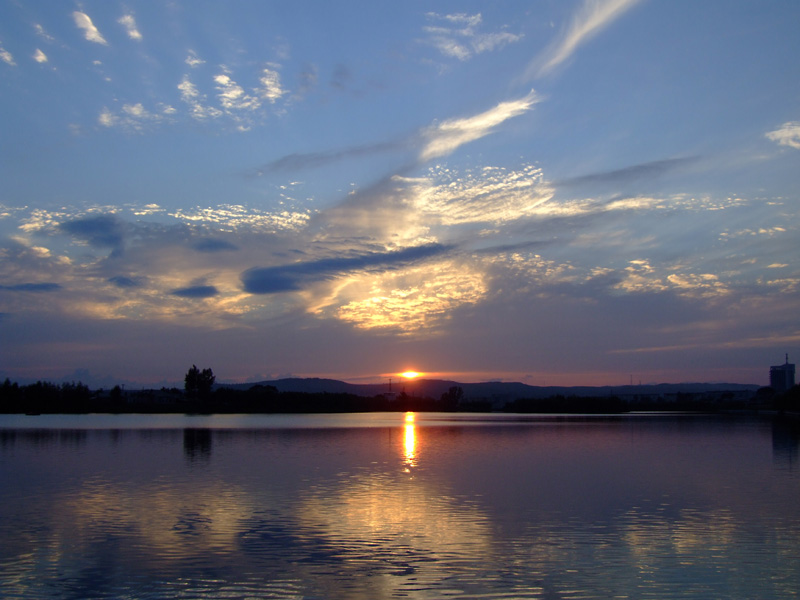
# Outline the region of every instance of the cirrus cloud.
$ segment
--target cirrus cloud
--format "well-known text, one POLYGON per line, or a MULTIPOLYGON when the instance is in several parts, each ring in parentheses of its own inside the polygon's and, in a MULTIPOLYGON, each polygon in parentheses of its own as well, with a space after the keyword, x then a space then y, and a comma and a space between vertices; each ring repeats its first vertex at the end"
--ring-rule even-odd
POLYGON ((428 19, 438 24, 422 28, 427 35, 426 43, 432 45, 444 55, 464 62, 475 55, 495 50, 508 44, 520 41, 524 36, 520 34, 515 34, 505 31, 482 33, 477 30, 483 21, 481 13, 472 15, 461 13, 442 15, 432 12, 426 14, 428 19))
POLYGON ((566 32, 551 45, 545 52, 530 63, 523 77, 526 82, 547 74, 567 61, 577 50, 581 46, 596 35, 640 0, 585 0, 583 6, 574 16, 566 32))
POLYGON ((471 117, 448 120, 429 128, 422 136, 426 143, 420 153, 420 161, 423 162, 450 154, 463 145, 481 138, 491 133, 494 128, 511 118, 521 115, 530 110, 540 100, 535 91, 531 90, 528 94, 520 99, 502 102, 493 108, 489 110, 471 117))

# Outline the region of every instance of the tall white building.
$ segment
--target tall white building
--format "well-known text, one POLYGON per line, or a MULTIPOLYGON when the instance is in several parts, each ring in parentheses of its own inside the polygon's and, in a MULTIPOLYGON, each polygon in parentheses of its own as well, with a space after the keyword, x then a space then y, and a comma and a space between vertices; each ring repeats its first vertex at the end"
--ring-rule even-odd
POLYGON ((792 388, 795 384, 795 365, 788 362, 788 355, 787 353, 785 365, 770 366, 770 385, 776 392, 781 393, 785 392, 792 388))

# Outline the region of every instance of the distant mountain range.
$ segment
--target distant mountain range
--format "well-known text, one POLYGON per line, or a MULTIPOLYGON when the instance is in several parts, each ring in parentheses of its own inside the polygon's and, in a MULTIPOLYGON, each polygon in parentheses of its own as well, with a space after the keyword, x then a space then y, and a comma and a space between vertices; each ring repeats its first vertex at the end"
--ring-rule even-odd
POLYGON ((256 385, 271 385, 281 392, 329 393, 344 393, 370 397, 391 392, 397 394, 404 392, 408 395, 438 399, 452 387, 457 386, 463 388, 464 400, 510 401, 520 398, 546 398, 558 395, 591 397, 618 396, 659 396, 682 393, 691 394, 733 392, 754 392, 761 386, 750 384, 711 383, 694 383, 606 386, 577 386, 573 387, 553 386, 533 386, 517 382, 499 382, 461 383, 453 381, 429 379, 403 380, 392 383, 391 388, 389 383, 371 384, 354 384, 332 379, 310 378, 286 378, 255 383, 235 384, 219 384, 218 387, 246 390, 256 385))

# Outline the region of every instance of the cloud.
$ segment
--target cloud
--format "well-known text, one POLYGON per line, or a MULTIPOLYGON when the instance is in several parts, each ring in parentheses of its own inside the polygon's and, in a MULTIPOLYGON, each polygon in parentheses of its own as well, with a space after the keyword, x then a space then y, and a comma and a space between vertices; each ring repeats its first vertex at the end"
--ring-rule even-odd
POLYGON ((513 34, 506 32, 495 33, 479 35, 473 40, 472 47, 477 54, 497 49, 514 42, 520 41, 524 35, 513 34))
POLYGON ((258 91, 260 95, 271 103, 274 103, 287 92, 281 86, 279 73, 275 70, 268 68, 263 68, 260 79, 261 87, 258 91))
POLYGON ((568 60, 576 52, 578 48, 600 32, 607 26, 638 2, 640 0, 585 0, 583 5, 573 18, 564 35, 555 41, 546 51, 531 62, 522 78, 526 81, 545 75, 568 60))
POLYGON ((410 247, 437 241, 429 236, 430 224, 425 219, 426 215, 417 208, 414 189, 409 186, 405 180, 397 176, 385 177, 370 185, 353 191, 341 202, 318 213, 312 221, 311 228, 318 232, 318 238, 338 244, 369 246, 372 251, 376 243, 379 248, 410 247))
POLYGON ((0 290, 41 293, 39 292, 51 292, 59 290, 63 288, 60 284, 48 282, 42 283, 25 283, 9 285, 0 285, 0 290))
POLYGON ((317 65, 312 64, 307 64, 299 74, 298 77, 299 82, 294 97, 296 99, 300 99, 316 87, 319 78, 317 65))
POLYGON ((70 220, 60 224, 60 230, 84 241, 95 247, 110 247, 116 250, 121 249, 124 238, 124 230, 121 222, 114 215, 101 215, 70 220))
POLYGON ((616 272, 623 277, 612 287, 633 294, 645 293, 649 294, 667 292, 688 298, 699 298, 710 300, 729 295, 731 291, 729 286, 720 279, 719 275, 710 273, 694 273, 684 270, 678 271, 682 266, 671 266, 665 270, 664 265, 656 267, 648 259, 637 259, 629 261, 628 266, 621 271, 616 272))
POLYGON ((201 208, 179 209, 169 215, 177 220, 225 230, 243 230, 256 231, 260 233, 274 233, 280 231, 299 231, 307 225, 310 219, 309 213, 285 209, 278 211, 261 211, 240 205, 221 204, 215 207, 201 208))
POLYGON ((435 326, 445 324, 453 311, 462 306, 476 304, 484 299, 489 290, 489 281, 482 271, 463 261, 447 260, 427 262, 423 265, 416 265, 351 279, 329 303, 334 304, 333 310, 327 311, 324 305, 312 311, 316 314, 329 313, 337 319, 351 324, 358 329, 373 330, 389 330, 403 334, 409 334, 423 330, 429 335, 435 326))
POLYGON ((128 35, 132 39, 138 41, 142 41, 142 34, 138 30, 136 24, 135 19, 132 14, 125 14, 117 21, 125 28, 128 35))
POLYGON ((206 61, 199 58, 194 50, 189 49, 187 57, 184 62, 191 67, 194 68, 206 63, 206 61))
POLYGON ((552 183, 557 187, 575 187, 598 184, 622 184, 645 179, 650 179, 661 176, 668 172, 679 169, 694 163, 699 159, 696 157, 686 157, 682 158, 666 159, 634 165, 620 169, 589 174, 562 180, 552 183))
POLYGON ((202 121, 211 118, 216 118, 224 114, 218 109, 204 104, 206 96, 200 93, 195 85, 190 80, 188 75, 185 75, 181 82, 177 87, 181 93, 181 100, 189 106, 192 118, 202 121))
POLYGON ((219 294, 219 292, 215 286, 209 285, 199 285, 197 286, 193 286, 176 289, 171 292, 172 295, 184 298, 195 299, 201 299, 213 297, 219 294))
POLYGON ((16 66, 16 63, 11 53, 5 49, 1 44, 0 46, 0 60, 11 66, 16 66))
POLYGON ((424 222, 449 226, 483 223, 499 225, 537 214, 541 207, 553 198, 553 188, 544 182, 541 168, 529 165, 517 170, 510 170, 498 167, 469 170, 463 172, 444 168, 430 169, 430 177, 408 180, 416 199, 415 208, 424 215, 424 222))
POLYGON ((727 285, 719 280, 719 276, 715 274, 705 273, 698 274, 692 273, 677 273, 668 275, 665 279, 682 295, 693 297, 713 298, 722 295, 727 295, 730 291, 727 285))
POLYGON ((124 276, 114 276, 109 278, 108 277, 108 282, 113 284, 118 287, 123 288, 133 288, 141 286, 141 282, 137 279, 124 276))
POLYGON ((215 76, 214 80, 217 85, 218 94, 222 107, 229 112, 246 110, 251 111, 259 109, 261 104, 258 98, 246 94, 243 88, 236 83, 227 73, 222 73, 215 76))
POLYGON ((48 58, 42 50, 37 48, 33 55, 33 59, 40 64, 48 62, 48 58))
POLYGON ((800 121, 796 121, 792 122, 786 122, 779 128, 765 134, 767 138, 779 144, 791 147, 796 149, 800 149, 800 121))
POLYGON ((143 131, 147 125, 153 125, 167 120, 176 112, 174 108, 168 105, 160 105, 161 112, 152 112, 148 110, 140 103, 134 104, 123 104, 122 109, 119 113, 115 114, 105 106, 98 117, 98 123, 103 126, 108 128, 117 127, 132 133, 139 133, 143 131))
POLYGON ((335 69, 331 79, 331 86, 340 90, 344 90, 352 78, 352 74, 350 70, 346 65, 338 64, 335 69))
POLYGON ((264 298, 244 293, 241 289, 241 272, 248 266, 261 264, 264 256, 285 256, 296 238, 285 234, 304 227, 308 214, 302 214, 302 221, 288 214, 285 206, 275 213, 225 205, 201 209, 191 214, 153 213, 151 204, 116 207, 60 207, 56 212, 29 208, 8 215, 4 224, 13 228, 13 219, 30 227, 16 227, 18 234, 0 241, 0 284, 15 284, 27 281, 59 281, 67 291, 62 294, 28 294, 5 292, 0 308, 15 314, 22 310, 29 314, 42 310, 51 313, 64 312, 93 319, 146 320, 150 322, 183 322, 202 311, 205 326, 230 327, 233 321, 251 315, 266 318, 282 314, 303 299, 293 296, 264 304, 264 298), (219 293, 201 300, 186 300, 208 294, 207 283, 215 284, 219 293), (34 244, 28 238, 51 241, 51 250, 34 244), (96 249, 110 248, 111 252, 96 249), (212 272, 214 280, 207 279, 212 272))
POLYGON ((469 28, 473 28, 479 25, 482 21, 482 15, 478 13, 474 15, 469 15, 465 13, 457 13, 446 15, 440 15, 430 11, 426 16, 430 18, 443 20, 452 23, 465 26, 469 28))
POLYGON ((212 253, 217 252, 238 250, 239 248, 235 244, 222 240, 210 238, 198 241, 193 246, 193 248, 201 252, 212 253))
POLYGON ((382 142, 351 147, 328 152, 296 153, 284 156, 268 163, 256 170, 255 174, 259 176, 276 172, 287 172, 320 167, 345 159, 354 158, 373 155, 377 153, 393 151, 408 147, 409 141, 399 141, 395 142, 382 142))
POLYGON ((533 89, 529 94, 517 100, 502 102, 492 109, 469 118, 448 120, 430 128, 422 134, 425 144, 419 156, 421 162, 447 155, 451 153, 461 146, 490 134, 494 128, 509 119, 523 114, 531 109, 540 100, 533 89))
MULTIPOLYGON (((247 130, 253 119, 258 117, 264 101, 274 104, 288 92, 282 87, 277 66, 270 63, 267 67, 262 68, 258 79, 259 85, 253 88, 250 93, 234 79, 226 66, 221 66, 221 72, 213 76, 213 81, 220 107, 214 106, 208 102, 207 95, 201 92, 187 73, 178 85, 182 102, 189 106, 191 118, 200 121, 206 121, 227 115, 235 122, 240 130, 247 130)), ((185 62, 193 68, 205 63, 191 50, 185 62)))
POLYGON ((93 23, 90 17, 86 14, 76 10, 72 15, 76 26, 84 31, 85 40, 104 45, 108 45, 105 39, 93 23))
POLYGON ((34 29, 37 35, 47 42, 54 42, 55 38, 47 33, 44 29, 42 25, 37 23, 38 24, 34 24, 34 29))
POLYGON ((280 266, 250 269, 241 274, 241 279, 245 291, 254 294, 269 294, 301 290, 306 285, 340 276, 346 273, 377 267, 388 269, 441 255, 449 251, 451 247, 438 244, 429 244, 388 252, 375 252, 352 257, 325 258, 314 261, 303 262, 280 266))
MULTIPOLYGON (((610 202, 589 198, 565 202, 553 198, 540 203, 548 185, 539 166, 461 168, 443 165, 426 169, 426 178, 385 178, 387 187, 346 197, 345 203, 359 199, 367 227, 349 211, 340 222, 313 223, 273 235, 261 235, 272 227, 269 214, 223 205, 177 212, 150 205, 120 207, 102 216, 119 221, 126 254, 110 261, 87 253, 84 240, 103 241, 103 221, 77 226, 76 241, 62 250, 74 263, 57 263, 59 244, 71 241, 52 235, 64 221, 85 221, 102 215, 63 207, 48 215, 36 212, 36 227, 23 234, 51 242, 51 257, 27 247, 28 260, 0 260, 1 282, 60 281, 64 293, 3 292, 3 309, 15 321, 38 312, 91 316, 96 328, 137 327, 159 337, 170 327, 201 321, 202 328, 289 327, 278 323, 291 321, 299 331, 309 317, 316 325, 363 341, 404 335, 448 339, 467 331, 453 346, 464 346, 501 326, 510 330, 509 345, 533 332, 560 352, 558 332, 545 333, 567 322, 573 334, 590 325, 585 310, 600 324, 627 310, 649 311, 645 325, 665 327, 664 316, 677 322, 689 309, 699 311, 725 299, 716 313, 727 310, 733 322, 737 304, 754 313, 794 300, 800 285, 793 270, 773 266, 791 256, 794 226, 784 224, 788 204, 757 202, 711 207, 703 198, 627 198, 610 202), (452 250, 413 261, 411 256, 385 249, 402 247, 394 233, 405 230, 406 218, 430 229, 404 242, 413 249, 435 240, 452 250), (302 264, 281 257, 282 266, 256 271, 249 283, 263 288, 248 291, 245 267, 281 264, 263 257, 300 256, 303 248, 302 264), (722 242, 718 233, 734 223, 753 229, 722 242), (238 252, 214 252, 217 240, 237 245, 238 252), (737 266, 743 257, 760 258, 752 267, 737 266), (490 225, 482 220, 483 211, 493 211, 490 225), (371 227, 380 218, 389 224, 383 229, 371 227), (737 212, 723 219, 722 210, 737 212)), ((8 226, 34 212, 32 208, 5 216, 8 226)), ((618 346, 640 347, 635 338, 623 340, 618 346)), ((515 352, 525 352, 521 341, 515 352)))
POLYGON ((425 16, 430 20, 444 24, 442 25, 427 26, 422 29, 427 35, 426 43, 438 49, 444 55, 464 62, 474 55, 494 50, 508 44, 518 42, 523 38, 523 34, 513 34, 505 31, 490 33, 479 33, 476 29, 482 24, 482 17, 480 13, 472 15, 461 13, 445 15, 430 12, 425 16))

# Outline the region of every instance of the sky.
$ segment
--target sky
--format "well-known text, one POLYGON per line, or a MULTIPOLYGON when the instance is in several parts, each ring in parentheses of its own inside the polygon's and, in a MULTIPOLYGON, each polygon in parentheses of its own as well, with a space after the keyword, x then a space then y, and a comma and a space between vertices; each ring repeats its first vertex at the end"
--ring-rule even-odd
POLYGON ((181 382, 188 367, 212 368, 219 382, 244 382, 289 377, 329 377, 357 383, 380 382, 407 370, 456 381, 519 381, 533 385, 615 385, 670 382, 768 383, 769 366, 800 358, 800 61, 800 3, 789 0, 545 0, 494 2, 377 2, 48 1, 0 0, 0 378, 157 386, 181 382))

